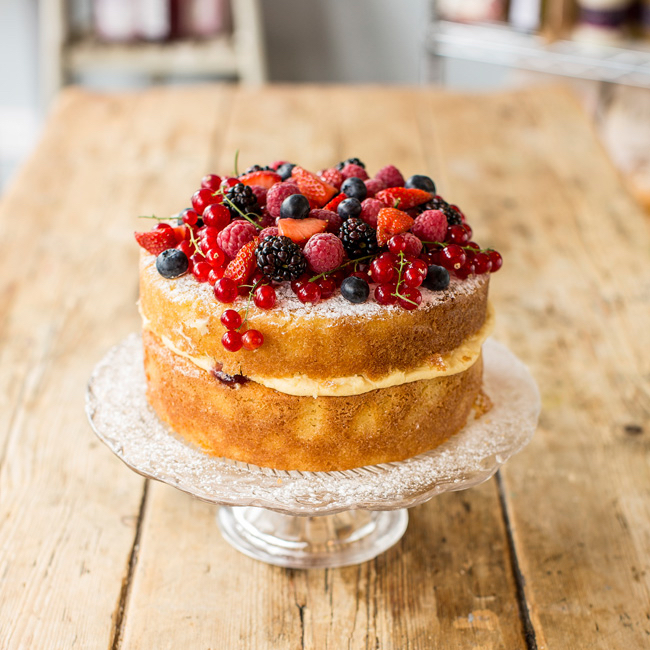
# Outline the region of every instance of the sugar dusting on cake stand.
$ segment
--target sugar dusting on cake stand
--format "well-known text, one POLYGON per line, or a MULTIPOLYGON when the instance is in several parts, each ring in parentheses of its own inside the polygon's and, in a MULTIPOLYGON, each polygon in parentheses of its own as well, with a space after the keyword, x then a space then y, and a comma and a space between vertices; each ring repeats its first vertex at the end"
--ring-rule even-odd
POLYGON ((336 472, 278 471, 207 455, 174 434, 147 404, 140 335, 133 334, 108 352, 92 373, 86 395, 86 411, 95 433, 128 467, 148 478, 159 480, 205 501, 220 505, 218 521, 225 539, 243 553, 268 563, 291 568, 337 567, 361 563, 375 557, 397 543, 406 530, 408 519, 407 508, 424 502, 438 494, 470 488, 490 478, 501 465, 530 441, 537 425, 541 404, 537 386, 523 364, 504 346, 490 339, 484 345, 484 391, 492 406, 485 414, 471 419, 461 432, 435 450, 403 461, 336 472))

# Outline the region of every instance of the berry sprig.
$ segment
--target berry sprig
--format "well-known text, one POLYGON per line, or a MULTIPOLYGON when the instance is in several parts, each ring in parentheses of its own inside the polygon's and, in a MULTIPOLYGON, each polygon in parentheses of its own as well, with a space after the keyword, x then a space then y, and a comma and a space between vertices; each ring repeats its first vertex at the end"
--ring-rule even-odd
POLYGON ((262 346, 264 341, 264 337, 262 333, 254 329, 247 330, 243 333, 240 331, 248 321, 248 317, 251 301, 257 288, 261 285, 262 279, 259 279, 252 285, 248 294, 248 298, 243 318, 239 312, 233 309, 228 309, 223 312, 220 319, 227 330, 223 335, 221 341, 224 348, 231 352, 237 352, 243 347, 247 350, 252 351, 262 346))

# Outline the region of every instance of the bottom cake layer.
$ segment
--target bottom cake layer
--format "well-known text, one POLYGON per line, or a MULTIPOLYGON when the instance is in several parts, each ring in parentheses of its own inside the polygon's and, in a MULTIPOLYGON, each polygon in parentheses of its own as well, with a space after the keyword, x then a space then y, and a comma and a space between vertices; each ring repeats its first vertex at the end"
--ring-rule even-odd
POLYGON ((456 433, 463 427, 480 391, 482 383, 482 356, 465 372, 345 397, 305 397, 288 395, 241 378, 242 384, 203 370, 167 349, 154 335, 145 330, 143 334, 144 356, 148 400, 159 416, 179 434, 211 454, 276 469, 312 471, 333 471, 406 459, 434 448, 456 433))

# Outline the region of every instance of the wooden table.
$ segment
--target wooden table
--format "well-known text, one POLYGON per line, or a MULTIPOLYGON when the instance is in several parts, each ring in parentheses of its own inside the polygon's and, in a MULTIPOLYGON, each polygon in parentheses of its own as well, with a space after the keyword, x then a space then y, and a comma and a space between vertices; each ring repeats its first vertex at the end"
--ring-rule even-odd
POLYGON ((650 648, 650 237, 647 219, 627 194, 575 99, 560 88, 535 89, 514 94, 470 96, 380 88, 279 87, 256 90, 211 86, 106 96, 73 89, 64 92, 36 151, 2 199, 0 219, 0 648, 193 648, 530 648, 650 648), (469 216, 479 239, 504 253, 505 267, 493 279, 491 294, 498 313, 497 335, 529 365, 543 392, 543 417, 533 442, 492 480, 473 490, 440 496, 412 510, 410 527, 399 545, 373 561, 352 568, 303 572, 270 567, 239 554, 222 539, 215 523, 215 508, 130 472, 92 434, 83 409, 85 383, 106 349, 137 328, 137 249, 132 236, 139 214, 168 214, 183 208, 205 171, 230 171, 236 148, 243 166, 282 157, 315 169, 357 155, 373 170, 390 161, 407 173, 426 172, 469 216))

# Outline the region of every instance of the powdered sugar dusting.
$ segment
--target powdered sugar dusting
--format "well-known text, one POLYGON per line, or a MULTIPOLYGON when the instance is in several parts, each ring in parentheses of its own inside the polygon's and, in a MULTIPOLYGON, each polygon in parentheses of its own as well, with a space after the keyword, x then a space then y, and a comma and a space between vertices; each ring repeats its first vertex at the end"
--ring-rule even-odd
POLYGON ((536 384, 522 363, 502 345, 488 339, 484 347, 484 389, 494 405, 483 417, 469 421, 462 431, 436 449, 404 461, 337 472, 308 472, 275 470, 210 456, 181 439, 159 420, 146 399, 141 340, 138 335, 132 335, 108 353, 96 367, 89 382, 86 399, 86 411, 95 433, 117 456, 138 473, 167 483, 208 502, 226 505, 257 506, 289 514, 327 514, 356 509, 387 510, 413 506, 443 492, 469 488, 486 480, 505 462, 529 442, 536 428, 541 404, 536 384))
MULTIPOLYGON (((275 286, 277 301, 273 311, 294 318, 298 317, 303 318, 315 317, 331 319, 334 323, 337 319, 354 317, 362 319, 366 318, 389 317, 396 313, 402 313, 403 309, 397 305, 384 306, 374 301, 371 287, 371 296, 366 303, 358 304, 349 303, 338 291, 333 297, 314 305, 301 303, 293 292, 289 283, 283 283, 275 286)), ((215 300, 212 288, 208 283, 200 283, 190 274, 171 280, 164 279, 156 270, 154 256, 146 255, 143 259, 143 273, 149 274, 170 301, 200 301, 209 304, 221 305, 215 300)), ((474 294, 490 280, 488 275, 470 277, 464 280, 452 277, 448 289, 436 292, 421 287, 422 301, 419 309, 424 309, 454 300, 461 296, 474 294)), ((246 298, 239 297, 234 304, 235 308, 244 307, 246 303, 246 298)))

